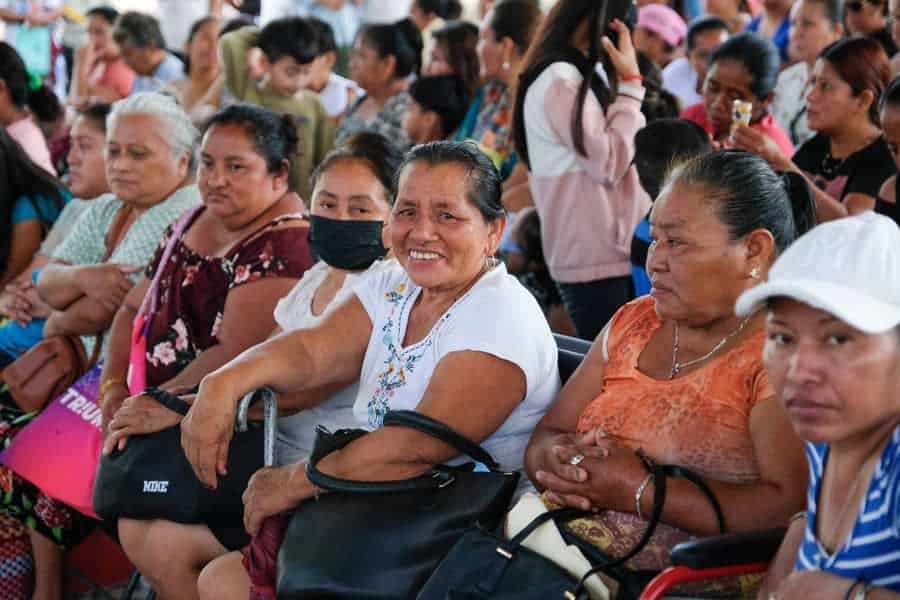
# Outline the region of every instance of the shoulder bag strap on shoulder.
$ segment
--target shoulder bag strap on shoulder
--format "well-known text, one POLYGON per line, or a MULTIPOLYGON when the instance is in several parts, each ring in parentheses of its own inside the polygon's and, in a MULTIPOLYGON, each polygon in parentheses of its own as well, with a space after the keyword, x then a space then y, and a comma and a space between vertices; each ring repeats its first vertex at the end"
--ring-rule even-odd
POLYGON ((462 453, 483 464, 492 471, 500 470, 500 465, 494 460, 492 456, 479 445, 437 420, 415 411, 405 410, 389 411, 385 416, 383 426, 402 426, 412 428, 451 445, 462 453))

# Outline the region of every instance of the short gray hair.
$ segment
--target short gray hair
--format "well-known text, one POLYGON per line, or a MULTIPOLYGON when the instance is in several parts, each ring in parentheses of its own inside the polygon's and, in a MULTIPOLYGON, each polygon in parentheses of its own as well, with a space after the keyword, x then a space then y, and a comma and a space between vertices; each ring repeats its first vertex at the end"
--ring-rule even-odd
POLYGON ((129 115, 146 115, 154 117, 161 122, 167 130, 162 137, 168 142, 174 157, 179 158, 186 153, 190 154, 189 169, 193 172, 196 161, 196 150, 199 137, 199 133, 188 115, 172 96, 154 92, 147 92, 133 95, 113 103, 111 111, 107 118, 107 130, 111 131, 119 117, 129 115))

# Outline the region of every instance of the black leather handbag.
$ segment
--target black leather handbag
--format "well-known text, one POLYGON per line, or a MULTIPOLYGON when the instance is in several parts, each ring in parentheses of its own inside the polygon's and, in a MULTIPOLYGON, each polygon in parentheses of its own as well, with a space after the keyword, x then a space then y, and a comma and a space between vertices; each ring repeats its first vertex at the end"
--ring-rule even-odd
MULTIPOLYGON (((218 486, 214 491, 201 484, 184 454, 181 442, 180 424, 153 434, 130 437, 125 449, 101 458, 93 493, 94 511, 105 520, 124 518, 145 519, 164 519, 186 524, 199 523, 232 525, 243 521, 242 495, 250 478, 259 468, 273 464, 275 429, 277 415, 275 394, 267 387, 243 397, 239 404, 235 433, 230 444, 227 475, 219 477, 218 486), (250 403, 259 398, 263 398, 265 417, 263 426, 247 422, 250 403)), ((185 415, 191 406, 172 394, 151 392, 150 396, 171 410, 185 415)))
POLYGON ((322 458, 366 434, 365 430, 341 430, 333 434, 320 428, 307 470, 310 481, 316 486, 330 492, 300 504, 291 521, 277 560, 277 594, 279 599, 310 599, 397 600, 414 598, 438 564, 462 536, 476 524, 492 530, 497 527, 507 510, 519 479, 519 474, 502 472, 492 457, 479 446, 441 423, 413 411, 391 411, 385 417, 384 426, 413 428, 445 442, 483 465, 487 470, 476 469, 472 463, 459 466, 438 465, 424 475, 401 481, 367 482, 338 479, 321 473, 316 466, 322 458))

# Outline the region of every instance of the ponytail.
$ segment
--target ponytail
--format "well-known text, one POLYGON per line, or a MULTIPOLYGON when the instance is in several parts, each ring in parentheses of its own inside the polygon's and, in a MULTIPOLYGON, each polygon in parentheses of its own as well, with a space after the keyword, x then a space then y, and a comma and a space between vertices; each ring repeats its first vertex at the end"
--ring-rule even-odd
POLYGON ((39 88, 29 91, 27 98, 27 105, 31 112, 39 122, 47 123, 51 123, 55 122, 62 117, 64 110, 55 93, 46 85, 42 83, 39 88))
POLYGON ((795 172, 790 171, 781 173, 781 178, 791 205, 795 234, 795 238, 799 237, 814 227, 817 223, 817 211, 814 196, 806 178, 795 172))

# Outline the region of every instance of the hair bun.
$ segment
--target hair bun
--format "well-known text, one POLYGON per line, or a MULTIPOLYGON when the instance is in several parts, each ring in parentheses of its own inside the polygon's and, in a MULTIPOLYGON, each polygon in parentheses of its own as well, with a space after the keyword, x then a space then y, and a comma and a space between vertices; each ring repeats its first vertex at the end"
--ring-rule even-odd
POLYGON ((802 175, 793 171, 779 172, 781 179, 791 203, 795 229, 798 236, 813 228, 817 222, 817 215, 815 199, 807 179, 802 175))

